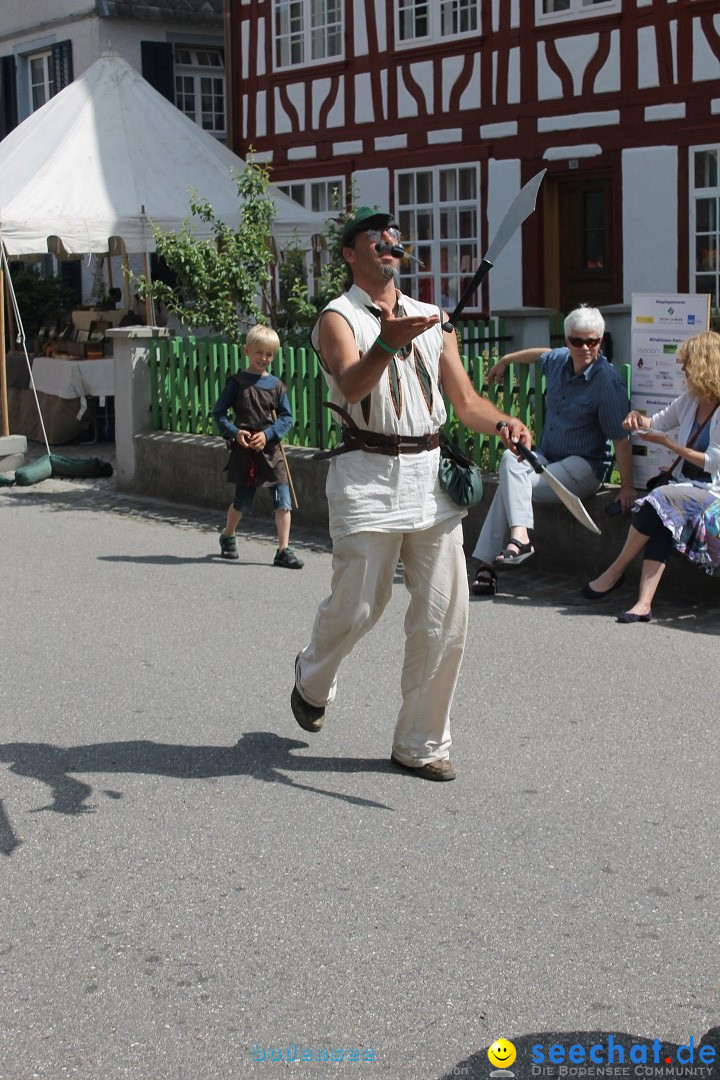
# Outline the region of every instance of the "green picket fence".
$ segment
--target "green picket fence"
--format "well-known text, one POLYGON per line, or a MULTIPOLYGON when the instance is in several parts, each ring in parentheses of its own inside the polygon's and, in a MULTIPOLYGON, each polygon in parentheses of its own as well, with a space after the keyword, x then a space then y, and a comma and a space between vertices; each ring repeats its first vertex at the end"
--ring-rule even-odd
MULTIPOLYGON (((220 339, 191 337, 155 338, 150 344, 151 407, 153 428, 158 431, 207 435, 218 435, 211 411, 229 376, 245 366, 241 347, 220 339)), ((533 432, 535 442, 539 441, 544 421, 544 378, 539 396, 532 384, 532 365, 507 366, 502 385, 486 387, 487 369, 508 349, 502 320, 490 320, 487 324, 467 322, 459 328, 463 342, 473 350, 463 356, 463 362, 477 391, 487 395, 502 411, 519 417, 533 432)), ((290 445, 327 449, 335 445, 340 430, 331 412, 322 406, 329 397, 326 383, 313 350, 309 348, 281 348, 271 370, 285 383, 295 422, 285 441, 290 445)), ((445 431, 478 465, 495 472, 503 449, 499 437, 479 435, 460 424, 450 403, 446 402, 448 414, 445 431)), ((620 370, 630 391, 630 365, 623 365, 620 370)))

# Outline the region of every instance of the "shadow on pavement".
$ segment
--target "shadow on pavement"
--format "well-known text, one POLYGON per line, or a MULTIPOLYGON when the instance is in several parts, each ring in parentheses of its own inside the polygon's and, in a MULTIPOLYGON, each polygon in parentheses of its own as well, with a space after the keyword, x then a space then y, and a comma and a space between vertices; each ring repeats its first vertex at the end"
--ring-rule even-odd
POLYGON ((212 552, 200 557, 185 557, 170 555, 125 556, 121 555, 103 556, 98 556, 98 561, 117 563, 123 563, 153 565, 180 565, 214 563, 216 562, 227 566, 244 567, 267 566, 267 561, 263 562, 246 560, 241 558, 235 561, 221 558, 220 553, 212 552))
MULTIPOLYGON (((718 1075, 718 1055, 720 1051, 720 1027, 713 1027, 696 1043, 689 1034, 686 1044, 676 1044, 665 1040, 635 1037, 627 1033, 614 1031, 540 1032, 513 1037, 511 1041, 518 1055, 507 1069, 495 1069, 489 1060, 487 1048, 461 1061, 437 1080, 446 1080, 461 1077, 467 1080, 488 1080, 489 1076, 501 1080, 529 1080, 532 1076, 538 1080, 556 1080, 563 1077, 568 1078, 616 1077, 631 1080, 677 1080, 682 1077, 715 1080, 718 1075), (550 1060, 549 1052, 552 1048, 554 1062, 550 1060)), ((597 1003, 592 1008, 608 1007, 597 1003)), ((503 1042, 506 1038, 498 1033, 503 1042)))
MULTIPOLYGON (((596 616, 614 622, 618 614, 632 606, 636 597, 636 580, 627 581, 623 588, 612 593, 606 600, 588 601, 579 594, 583 581, 553 572, 532 572, 520 568, 498 574, 498 590, 495 596, 471 596, 471 612, 476 604, 499 604, 509 606, 536 606, 551 607, 566 616, 596 616)), ((654 625, 695 633, 720 634, 720 605, 712 594, 706 597, 680 596, 672 590, 663 593, 662 583, 653 606, 653 622, 646 626, 617 626, 617 633, 651 632, 654 625)), ((705 576, 698 572, 698 577, 701 584, 705 576)))
MULTIPOLYGON (((162 500, 117 493, 112 479, 105 481, 74 480, 50 481, 35 487, 3 488, 2 493, 6 508, 19 509, 26 504, 40 506, 51 512, 77 511, 109 513, 116 517, 134 518, 212 534, 215 538, 213 548, 217 547, 217 536, 225 521, 225 510, 215 510, 166 502, 162 500)), ((244 517, 238 538, 277 541, 274 520, 271 513, 244 517)), ((305 528, 293 528, 292 546, 301 550, 329 551, 332 546, 326 530, 305 528)))
MULTIPOLYGON (((394 809, 383 803, 322 788, 287 775, 310 777, 319 773, 397 773, 388 759, 297 756, 292 751, 308 749, 308 743, 267 732, 251 732, 243 735, 235 746, 197 746, 157 743, 145 740, 99 743, 74 747, 59 747, 44 743, 23 742, 0 744, 0 761, 8 763, 12 773, 42 782, 51 789, 52 801, 32 812, 50 811, 73 816, 95 812, 87 802, 93 793, 92 786, 71 774, 112 773, 146 774, 188 780, 232 776, 246 776, 257 780, 300 788, 355 805, 385 810, 394 809)), ((9 855, 19 843, 0 801, 0 852, 9 855)), ((108 798, 123 799, 120 791, 103 790, 108 798)))

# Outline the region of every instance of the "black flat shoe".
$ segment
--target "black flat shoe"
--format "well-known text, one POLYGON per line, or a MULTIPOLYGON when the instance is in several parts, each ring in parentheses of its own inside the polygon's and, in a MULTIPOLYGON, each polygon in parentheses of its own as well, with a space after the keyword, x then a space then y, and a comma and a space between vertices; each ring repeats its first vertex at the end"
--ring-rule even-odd
POLYGON ((639 622, 642 623, 648 623, 652 621, 652 615, 651 613, 639 615, 627 612, 625 612, 617 617, 616 622, 623 624, 627 624, 639 622))
POLYGON ((604 598, 624 584, 624 574, 622 574, 615 584, 608 589, 603 591, 594 590, 587 582, 581 589, 581 596, 587 599, 595 601, 600 600, 604 598))
POLYGON ((497 591, 497 575, 494 569, 487 563, 481 562, 477 568, 472 582, 470 586, 470 590, 473 595, 482 596, 495 595, 497 591))

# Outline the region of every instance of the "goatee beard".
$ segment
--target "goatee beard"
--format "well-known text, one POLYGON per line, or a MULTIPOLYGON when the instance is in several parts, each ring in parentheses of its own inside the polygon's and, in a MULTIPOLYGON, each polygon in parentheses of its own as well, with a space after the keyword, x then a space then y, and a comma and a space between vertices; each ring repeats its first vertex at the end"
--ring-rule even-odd
POLYGON ((382 274, 387 281, 394 280, 396 284, 399 282, 399 274, 397 268, 384 263, 381 267, 382 274))

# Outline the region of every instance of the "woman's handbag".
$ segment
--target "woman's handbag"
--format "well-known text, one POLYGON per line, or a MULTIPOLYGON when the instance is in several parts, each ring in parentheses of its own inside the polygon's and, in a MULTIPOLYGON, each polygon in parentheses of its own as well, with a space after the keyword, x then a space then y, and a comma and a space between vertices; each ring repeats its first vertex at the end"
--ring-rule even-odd
POLYGON ((482 498, 483 492, 482 473, 479 467, 441 433, 440 450, 439 477, 441 485, 455 503, 463 507, 475 506, 482 498))
MULTIPOLYGON (((674 471, 683 458, 678 456, 669 468, 662 470, 657 474, 651 477, 646 481, 645 485, 646 491, 651 491, 660 486, 681 482, 677 478, 672 475, 674 471)), ((692 448, 696 440, 711 420, 718 406, 716 405, 713 410, 702 425, 696 429, 692 437, 687 444, 688 449, 692 448)))
POLYGON ((671 475, 680 460, 678 457, 670 469, 664 470, 648 479, 645 483, 645 487, 647 491, 652 491, 656 488, 665 485, 677 483, 677 478, 671 475))

